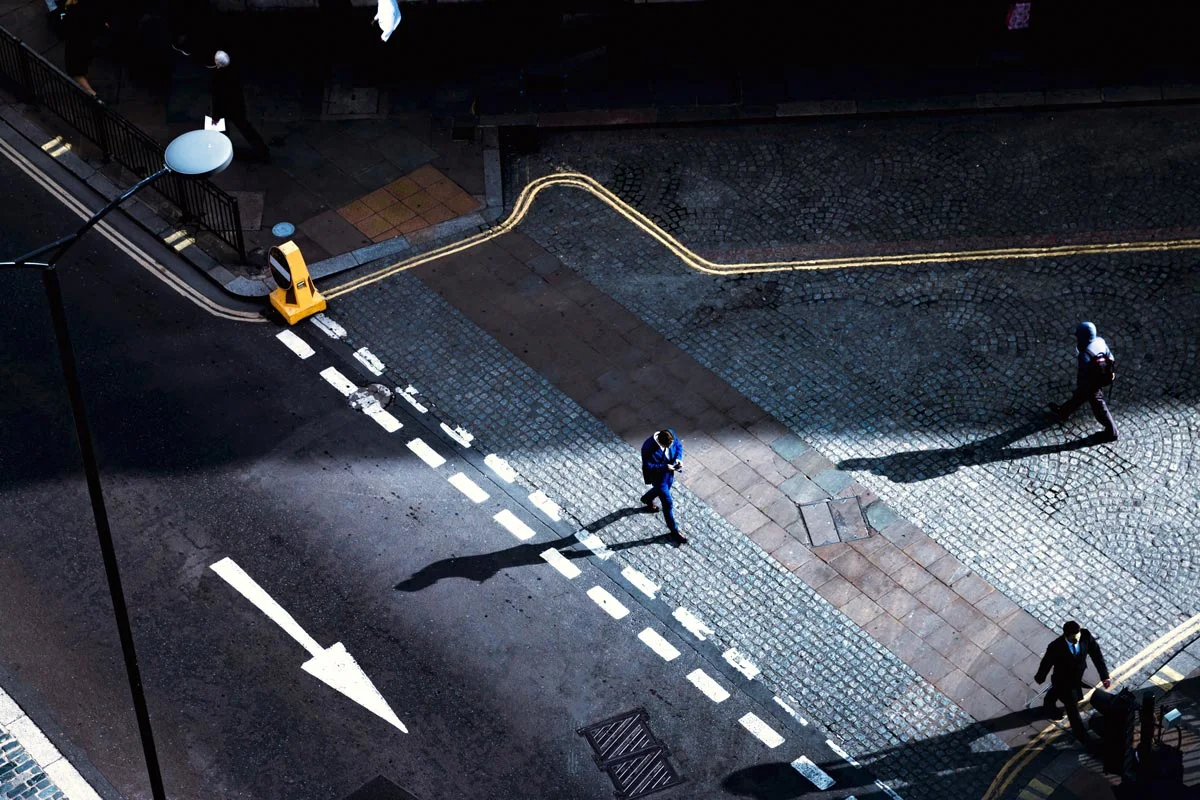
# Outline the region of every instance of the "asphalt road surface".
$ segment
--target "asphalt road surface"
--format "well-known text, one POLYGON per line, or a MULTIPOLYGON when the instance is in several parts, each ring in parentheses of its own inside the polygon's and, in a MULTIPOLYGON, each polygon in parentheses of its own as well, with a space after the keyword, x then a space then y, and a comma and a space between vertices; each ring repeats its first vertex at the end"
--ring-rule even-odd
MULTIPOLYGON (((486 798, 609 798, 615 788, 576 729, 640 707, 685 783, 655 797, 878 797, 866 775, 829 760, 821 735, 788 723, 733 685, 714 665, 594 564, 585 549, 556 535, 398 400, 389 409, 404 428, 390 433, 349 404, 319 373, 332 365, 360 384, 365 376, 310 324, 295 329, 317 352, 301 360, 275 338, 281 326, 220 320, 182 298, 94 231, 63 261, 62 281, 168 795, 174 798, 347 798, 428 800, 486 798), (225 558, 237 563, 322 649, 341 642, 405 726, 407 734, 304 671, 306 648, 210 567, 225 558), (788 765, 805 752, 838 779, 834 792, 819 792, 788 765), (699 668, 733 691, 728 700, 714 703, 685 678, 699 668), (772 750, 737 722, 754 712, 787 740, 772 750), (523 543, 492 518, 506 507, 534 528, 535 538, 523 543), (668 663, 637 638, 650 626, 682 653, 668 663), (581 574, 570 580, 539 554, 555 543, 581 574), (602 587, 631 613, 615 620, 587 595, 602 587), (448 461, 433 469, 406 445, 419 435, 448 461), (447 480, 460 470, 490 496, 477 504, 447 480)), ((104 795, 140 799, 150 794, 46 304, 36 272, 0 272, 6 307, 0 326, 0 520, 0 682, 104 795)), ((0 187, 22 202, 0 204, 0 257, 10 258, 69 231, 78 221, 8 161, 0 158, 0 187)), ((653 538, 638 546, 671 547, 653 538)))

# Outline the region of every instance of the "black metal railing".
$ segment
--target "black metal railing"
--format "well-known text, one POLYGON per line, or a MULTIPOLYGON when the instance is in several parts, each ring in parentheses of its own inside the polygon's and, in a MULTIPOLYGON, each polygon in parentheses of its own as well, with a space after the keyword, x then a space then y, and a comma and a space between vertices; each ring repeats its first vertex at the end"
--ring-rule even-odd
MULTIPOLYGON (((5 29, 0 26, 0 77, 6 78, 28 100, 53 112, 103 151, 105 159, 112 159, 142 178, 162 168, 164 147, 119 114, 90 95, 68 76, 5 29)), ((245 262, 245 247, 237 199, 207 180, 186 180, 167 174, 154 188, 183 212, 183 224, 192 224, 205 229, 236 250, 245 262)))

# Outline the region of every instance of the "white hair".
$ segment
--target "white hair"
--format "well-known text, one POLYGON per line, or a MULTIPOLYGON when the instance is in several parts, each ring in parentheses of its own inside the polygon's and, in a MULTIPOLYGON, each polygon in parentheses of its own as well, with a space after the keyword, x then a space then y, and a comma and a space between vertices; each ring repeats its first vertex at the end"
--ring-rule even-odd
POLYGON ((224 50, 219 50, 215 52, 213 62, 216 67, 221 68, 228 67, 230 63, 230 56, 224 50))

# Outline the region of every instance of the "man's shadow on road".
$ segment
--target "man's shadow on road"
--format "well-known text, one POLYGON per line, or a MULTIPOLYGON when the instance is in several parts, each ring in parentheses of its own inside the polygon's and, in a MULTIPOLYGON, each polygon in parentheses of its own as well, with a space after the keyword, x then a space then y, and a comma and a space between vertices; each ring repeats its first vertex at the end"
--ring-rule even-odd
POLYGON ((838 468, 846 471, 863 470, 886 477, 898 483, 911 483, 952 474, 960 468, 1086 448, 1102 442, 1102 437, 1099 433, 1080 439, 1054 444, 1029 447, 1009 447, 1012 443, 1057 424, 1051 417, 1027 423, 990 437, 953 448, 905 451, 879 457, 846 459, 837 464, 838 468))
MULTIPOLYGON (((569 550, 580 542, 577 534, 557 540, 551 544, 532 542, 489 553, 443 559, 428 565, 394 587, 397 591, 413 592, 422 590, 444 579, 457 577, 483 583, 505 569, 544 563, 540 554, 551 546, 568 559, 581 559, 591 557, 591 550, 569 550)), ((637 506, 617 510, 585 526, 584 531, 594 533, 624 518, 646 512, 645 507, 637 506)), ((608 545, 608 549, 615 551, 653 544, 674 542, 669 532, 650 538, 608 545)))

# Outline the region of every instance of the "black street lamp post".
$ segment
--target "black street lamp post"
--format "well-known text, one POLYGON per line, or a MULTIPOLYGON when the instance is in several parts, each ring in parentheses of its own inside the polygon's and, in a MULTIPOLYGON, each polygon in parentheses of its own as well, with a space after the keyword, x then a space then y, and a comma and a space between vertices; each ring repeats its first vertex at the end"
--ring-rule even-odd
POLYGON ((0 269, 40 268, 53 323, 63 373, 68 393, 106 575, 153 796, 157 800, 166 800, 162 777, 136 655, 134 640, 124 597, 112 535, 103 495, 93 439, 86 415, 83 395, 70 338, 56 263, 82 236, 125 200, 168 173, 191 177, 206 177, 222 171, 232 160, 232 145, 223 133, 205 130, 186 133, 172 141, 165 150, 163 167, 134 185, 96 212, 75 232, 10 262, 0 262, 0 269), (48 254, 46 262, 34 261, 48 254))

